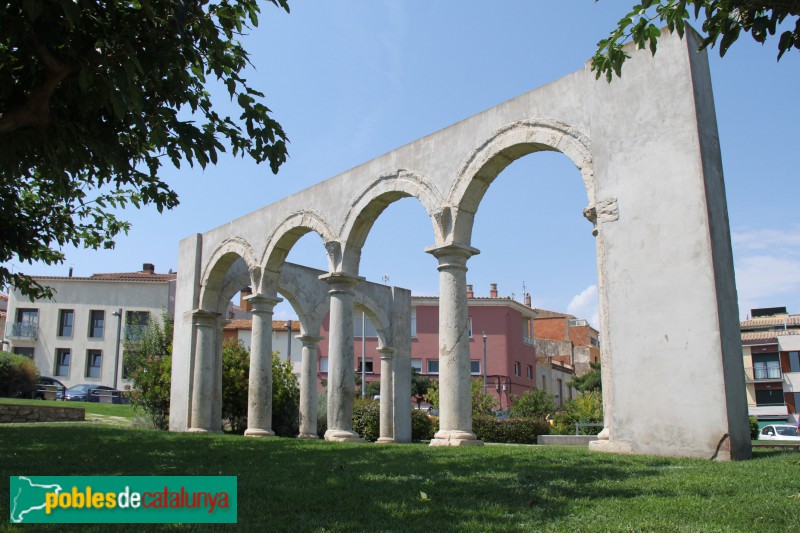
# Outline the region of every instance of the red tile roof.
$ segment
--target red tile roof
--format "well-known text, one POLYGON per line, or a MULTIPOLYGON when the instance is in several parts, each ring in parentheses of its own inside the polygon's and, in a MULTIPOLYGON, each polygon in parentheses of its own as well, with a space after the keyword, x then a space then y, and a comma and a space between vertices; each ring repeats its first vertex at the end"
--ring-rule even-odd
MULTIPOLYGON (((240 330, 238 329, 248 330, 252 329, 252 320, 246 319, 235 319, 230 321, 224 326, 224 330, 240 330)), ((273 331, 286 331, 287 327, 287 321, 272 321, 272 327, 273 331)), ((296 320, 292 320, 292 331, 300 333, 300 322, 296 320)))
POLYGON ((777 337, 785 335, 800 335, 800 330, 789 329, 789 330, 751 331, 742 332, 741 335, 742 343, 751 344, 757 341, 773 340, 777 344, 777 337))
POLYGON ((166 282, 177 279, 177 274, 173 273, 161 274, 145 272, 132 272, 128 273, 104 273, 94 274, 88 277, 79 277, 75 276, 71 277, 59 276, 33 276, 38 280, 66 280, 89 281, 114 281, 137 282, 166 282))
POLYGON ((795 326, 800 326, 800 315, 779 315, 766 317, 762 317, 750 319, 741 322, 741 328, 744 329, 757 328, 776 327, 786 325, 790 327, 795 326))
POLYGON ((2 293, 0 293, 0 300, 8 300, 8 296, 2 293))

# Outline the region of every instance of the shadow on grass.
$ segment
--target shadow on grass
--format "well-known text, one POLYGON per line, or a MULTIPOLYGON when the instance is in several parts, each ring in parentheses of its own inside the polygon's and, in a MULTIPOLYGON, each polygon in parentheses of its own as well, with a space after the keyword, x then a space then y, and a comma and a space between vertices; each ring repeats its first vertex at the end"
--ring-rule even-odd
MULTIPOLYGON (((591 508, 599 502, 629 502, 645 496, 669 502, 679 492, 675 485, 659 483, 679 470, 709 463, 653 458, 610 456, 562 447, 431 448, 423 445, 338 444, 290 439, 253 439, 223 435, 194 435, 79 424, 0 428, 0 472, 4 477, 16 475, 238 475, 238 529, 265 529, 274 531, 509 531, 561 528, 565 521, 579 515, 578 527, 590 527, 593 519, 591 508)), ((8 481, 0 482, 0 514, 8 521, 8 481)), ((83 531, 108 531, 109 526, 80 526, 83 531)), ((183 526, 202 530, 203 526, 183 526)), ((182 526, 161 526, 166 529, 182 526)))

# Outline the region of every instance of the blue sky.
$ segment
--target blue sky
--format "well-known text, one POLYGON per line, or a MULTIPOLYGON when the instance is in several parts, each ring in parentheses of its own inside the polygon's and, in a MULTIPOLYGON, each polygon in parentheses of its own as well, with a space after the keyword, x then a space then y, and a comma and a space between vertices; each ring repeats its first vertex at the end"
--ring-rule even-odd
MULTIPOLYGON (((23 271, 34 274, 65 275, 71 266, 77 275, 138 270, 143 262, 153 262, 160 273, 177 267, 177 241, 193 233, 204 232, 432 132, 582 68, 596 47, 634 2, 615 0, 460 2, 452 0, 321 0, 314 2, 293 2, 291 15, 265 4, 261 24, 244 39, 254 66, 247 78, 266 94, 266 102, 291 139, 290 158, 277 176, 248 160, 223 158, 215 168, 168 170, 164 175, 181 197, 181 206, 161 216, 153 208, 124 213, 134 226, 113 251, 67 250, 67 262, 63 266, 24 265, 23 271)), ((791 52, 777 64, 775 40, 762 47, 743 35, 722 60, 713 49, 710 58, 730 216, 741 318, 753 307, 786 305, 791 312, 800 312, 800 223, 796 217, 800 190, 798 148, 800 53, 791 52)), ((559 153, 539 153, 522 158, 506 169, 492 185, 479 209, 472 242, 482 253, 470 260, 468 278, 478 295, 487 295, 490 282, 498 283, 501 294, 522 299, 523 285, 539 307, 569 312, 596 321, 596 263, 591 225, 580 215, 587 202, 578 171, 559 153)), ((434 241, 424 210, 410 198, 391 205, 376 223, 363 251, 361 274, 376 282, 388 275, 389 282, 427 296, 438 293, 436 261, 422 250, 434 241)), ((327 267, 320 238, 311 233, 299 241, 288 260, 323 269, 327 267)), ((288 319, 294 313, 282 303, 275 317, 288 319)), ((224 92, 217 91, 221 107, 228 106, 224 92)))

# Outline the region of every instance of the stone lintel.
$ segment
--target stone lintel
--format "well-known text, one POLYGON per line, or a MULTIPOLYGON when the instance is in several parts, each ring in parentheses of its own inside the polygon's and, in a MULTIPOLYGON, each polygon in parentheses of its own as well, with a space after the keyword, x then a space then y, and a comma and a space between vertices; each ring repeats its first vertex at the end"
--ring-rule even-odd
POLYGON ((324 337, 307 334, 301 334, 294 337, 301 342, 304 346, 311 347, 317 346, 319 342, 324 339, 324 337))
POLYGON ((390 359, 392 358, 395 351, 395 349, 391 347, 386 346, 382 346, 377 349, 377 350, 381 355, 380 354, 381 359, 390 359))
POLYGON ((219 313, 213 312, 203 309, 196 309, 190 312, 191 317, 196 321, 197 325, 206 326, 210 326, 214 325, 214 321, 222 315, 219 313))
POLYGON ((251 304, 253 313, 267 312, 271 312, 277 304, 283 301, 282 298, 275 296, 270 296, 263 294, 252 294, 252 295, 244 297, 244 300, 251 304))
POLYGON ((436 245, 425 248, 424 252, 428 253, 441 260, 445 258, 460 257, 466 260, 475 255, 481 253, 478 249, 463 243, 447 243, 449 244, 436 245))
POLYGON ((333 290, 347 290, 351 291, 358 284, 366 280, 366 278, 348 273, 344 272, 333 272, 319 276, 319 279, 329 284, 333 290))

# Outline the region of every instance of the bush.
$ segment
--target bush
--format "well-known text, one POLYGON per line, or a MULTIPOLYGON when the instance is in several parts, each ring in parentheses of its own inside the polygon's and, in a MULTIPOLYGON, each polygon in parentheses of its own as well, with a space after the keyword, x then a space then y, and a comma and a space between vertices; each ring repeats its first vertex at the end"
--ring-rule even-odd
POLYGON ((317 433, 320 438, 324 438, 324 435, 327 429, 327 390, 325 389, 318 394, 317 403, 317 433))
POLYGON ((749 416, 749 422, 750 434, 751 440, 757 440, 759 432, 759 426, 757 418, 753 416, 749 416))
MULTIPOLYGON (((471 390, 472 412, 473 416, 486 415, 491 415, 496 406, 496 402, 493 397, 488 394, 483 394, 482 380, 474 378, 471 382, 471 390)), ((435 409, 439 409, 439 381, 432 381, 425 396, 425 400, 432 405, 435 409)))
MULTIPOLYGON (((237 433, 243 433, 247 427, 247 418, 249 386, 249 352, 241 342, 237 340, 224 343, 222 356, 223 360, 222 416, 230 425, 230 431, 237 433)), ((281 361, 276 351, 272 356, 272 429, 276 435, 284 437, 295 437, 299 429, 299 385, 296 377, 292 372, 291 362, 281 361)))
POLYGON ((554 411, 553 397, 545 391, 538 389, 533 389, 526 392, 520 396, 512 396, 513 402, 508 413, 510 418, 537 418, 544 419, 547 414, 554 411))
POLYGON ((361 436, 365 441, 376 441, 380 435, 380 402, 373 400, 368 400, 356 399, 353 408, 353 430, 361 436))
POLYGON ((438 418, 431 417, 421 410, 416 409, 412 409, 411 423, 412 435, 412 441, 417 442, 424 440, 429 440, 433 438, 438 426, 438 418))
POLYGON ((171 385, 171 362, 173 327, 173 321, 163 312, 160 321, 149 318, 147 326, 137 341, 126 341, 123 362, 123 375, 130 379, 133 384, 130 395, 131 403, 136 410, 141 410, 150 420, 154 428, 164 430, 168 429, 171 385))
POLYGON ((549 434, 550 426, 544 419, 536 418, 519 418, 499 419, 487 416, 475 416, 473 420, 473 431, 479 439, 486 442, 536 444, 538 435, 549 434))
MULTIPOLYGON (((603 423, 602 394, 599 390, 590 392, 585 392, 565 403, 561 412, 557 413, 554 419, 554 425, 553 429, 555 434, 575 434, 575 423, 603 423)), ((580 429, 580 434, 587 435, 594 435, 599 433, 603 427, 584 427, 580 429)))
POLYGON ((38 388, 39 372, 33 361, 28 357, 8 352, 0 352, 0 396, 14 398, 18 397, 31 398, 38 388))

